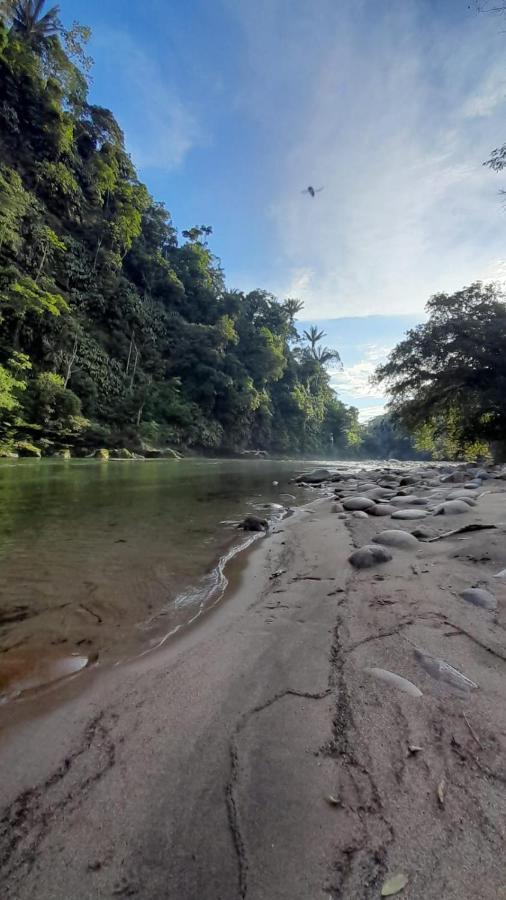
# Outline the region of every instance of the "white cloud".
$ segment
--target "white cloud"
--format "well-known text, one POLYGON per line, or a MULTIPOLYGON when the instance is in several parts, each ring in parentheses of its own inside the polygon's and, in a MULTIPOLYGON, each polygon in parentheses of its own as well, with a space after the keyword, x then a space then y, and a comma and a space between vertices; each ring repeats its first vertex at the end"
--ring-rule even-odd
POLYGON ((133 37, 126 33, 101 30, 95 37, 95 43, 101 48, 107 66, 114 75, 114 88, 121 98, 123 107, 128 111, 123 113, 121 124, 125 131, 127 147, 136 165, 144 169, 159 169, 170 170, 179 167, 192 147, 202 139, 201 130, 195 116, 179 96, 157 61, 137 44, 133 37))
POLYGON ((456 10, 453 18, 412 0, 391 0, 380 9, 369 0, 325 0, 309 5, 303 0, 260 0, 252 7, 248 0, 233 0, 249 46, 251 81, 238 91, 239 99, 268 132, 279 177, 270 210, 283 254, 275 290, 282 295, 297 293, 306 303, 305 317, 330 317, 379 313, 398 314, 421 311, 432 292, 454 290, 497 270, 504 244, 496 196, 500 183, 481 163, 501 140, 505 110, 504 43, 494 22, 456 10), (300 191, 309 182, 326 186, 314 199, 300 191))
POLYGON ((359 411, 359 422, 365 423, 376 417, 384 414, 386 410, 386 405, 380 405, 376 406, 365 407, 359 411))

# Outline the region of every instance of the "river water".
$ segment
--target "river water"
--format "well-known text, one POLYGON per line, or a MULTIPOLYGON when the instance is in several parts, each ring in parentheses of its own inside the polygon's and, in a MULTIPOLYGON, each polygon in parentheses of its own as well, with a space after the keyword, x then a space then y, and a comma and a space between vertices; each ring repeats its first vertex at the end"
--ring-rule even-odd
POLYGON ((0 698, 5 700, 92 663, 127 657, 156 645, 220 599, 224 588, 223 561, 246 541, 234 522, 255 511, 279 518, 283 510, 265 510, 267 503, 290 508, 308 500, 308 491, 290 483, 302 463, 264 460, 205 460, 155 461, 0 461, 0 698))

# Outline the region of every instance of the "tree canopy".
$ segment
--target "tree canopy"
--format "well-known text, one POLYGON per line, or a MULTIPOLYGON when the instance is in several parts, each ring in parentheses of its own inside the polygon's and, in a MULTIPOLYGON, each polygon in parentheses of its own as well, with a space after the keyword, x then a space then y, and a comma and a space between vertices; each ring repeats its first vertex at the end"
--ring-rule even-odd
POLYGON ((254 447, 280 452, 354 452, 360 440, 356 409, 344 407, 331 388, 327 365, 339 362, 338 353, 320 344, 323 335, 315 329, 301 342, 293 321, 303 306, 295 297, 280 300, 262 289, 246 293, 228 289, 222 268, 209 245, 213 230, 209 224, 185 228, 180 239, 167 209, 153 198, 139 179, 125 146, 123 132, 110 111, 89 103, 87 89, 89 30, 75 22, 69 30, 60 21, 59 8, 37 0, 3 1, 0 6, 0 443, 40 439, 49 447, 60 445, 167 443, 226 451, 254 447))
POLYGON ((432 297, 427 305, 428 321, 407 333, 406 337, 394 350, 385 364, 377 370, 377 380, 386 384, 391 396, 391 409, 399 421, 410 430, 418 432, 420 445, 429 448, 434 439, 442 441, 443 450, 451 454, 467 451, 481 442, 502 441, 506 432, 506 306, 502 294, 496 286, 476 283, 451 295, 440 293, 432 297))

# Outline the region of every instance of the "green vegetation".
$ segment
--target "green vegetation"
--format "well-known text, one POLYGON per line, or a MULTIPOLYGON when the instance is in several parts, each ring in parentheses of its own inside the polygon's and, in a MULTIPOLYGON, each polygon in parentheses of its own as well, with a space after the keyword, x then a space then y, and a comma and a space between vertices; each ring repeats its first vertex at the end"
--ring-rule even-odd
POLYGON ((506 307, 502 295, 495 286, 476 283, 452 295, 443 293, 435 295, 427 304, 429 320, 408 333, 405 339, 395 348, 386 364, 378 368, 377 379, 387 384, 392 399, 391 408, 396 420, 415 435, 418 448, 443 458, 461 457, 471 459, 487 455, 491 446, 497 458, 504 456, 503 447, 506 430, 506 307))
POLYGON ((34 443, 47 449, 160 446, 171 445, 228 451, 251 447, 282 453, 355 453, 361 441, 356 409, 345 407, 330 388, 326 365, 339 359, 335 352, 319 345, 323 335, 312 329, 301 342, 293 322, 302 305, 292 298, 281 302, 261 289, 247 294, 227 289, 220 265, 208 246, 209 225, 184 230, 180 243, 168 212, 141 184, 125 148, 122 131, 110 111, 88 103, 86 76, 90 62, 85 52, 89 31, 76 23, 69 31, 61 24, 57 6, 45 11, 41 0, 0 3, 0 444, 28 448, 34 443))

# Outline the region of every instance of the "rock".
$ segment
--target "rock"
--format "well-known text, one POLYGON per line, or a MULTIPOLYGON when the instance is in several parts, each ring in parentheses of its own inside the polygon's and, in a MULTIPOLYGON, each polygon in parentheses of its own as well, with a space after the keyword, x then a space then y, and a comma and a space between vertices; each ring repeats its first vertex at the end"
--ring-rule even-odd
POLYGON ((132 459, 133 455, 128 449, 124 448, 118 448, 120 449, 115 449, 110 452, 110 458, 115 459, 121 459, 125 460, 132 459))
POLYGON ((95 451, 94 456, 95 459, 99 459, 103 461, 108 461, 110 456, 109 451, 108 449, 103 448, 95 451))
POLYGON ((415 495, 407 495, 405 496, 395 496, 389 501, 392 505, 401 507, 406 506, 412 507, 413 506, 425 506, 429 502, 427 498, 421 498, 415 495))
POLYGON ((338 514, 338 518, 342 520, 346 520, 347 518, 346 514, 343 512, 338 514))
POLYGON ((410 508, 412 509, 397 509, 392 515, 392 519, 412 520, 420 518, 424 518, 428 515, 427 511, 420 508, 416 509, 410 508))
POLYGON ((462 598, 473 605, 487 609, 495 610, 497 607, 496 599, 492 593, 485 589, 479 588, 471 588, 464 590, 461 594, 462 598))
POLYGON ((332 504, 331 509, 331 513, 338 514, 336 513, 341 513, 344 511, 343 507, 341 503, 336 502, 332 504))
POLYGON ((264 531, 268 531, 269 527, 269 522, 265 519, 252 515, 248 515, 239 526, 241 528, 246 531, 259 532, 264 531))
POLYGON ((19 457, 19 453, 11 450, 5 449, 0 449, 0 458, 9 459, 16 459, 19 457))
POLYGON ((41 458, 41 450, 37 447, 33 445, 28 442, 18 442, 16 445, 16 449, 18 453, 19 457, 26 458, 41 458))
POLYGON ((463 483, 470 480, 470 475, 466 472, 461 470, 457 470, 447 475, 442 476, 440 480, 443 483, 463 483))
POLYGON ((430 539, 435 536, 434 533, 422 527, 414 529, 411 534, 420 541, 426 541, 430 539))
POLYGON ((295 478, 295 482, 299 483, 314 484, 319 484, 330 479, 335 474, 328 469, 322 468, 318 468, 309 472, 303 473, 295 478))
POLYGON ((369 498, 363 497, 351 497, 343 500, 343 506, 345 510, 354 511, 364 511, 369 509, 375 505, 373 500, 369 498))
POLYGON ((392 560, 392 554, 386 548, 374 544, 367 545, 353 552, 349 558, 349 562, 354 568, 361 569, 365 569, 370 568, 378 564, 384 563, 392 560))
POLYGON ((367 512, 366 512, 362 510, 357 510, 352 512, 352 517, 357 518, 368 518, 367 512))
POLYGON ((423 696, 422 691, 415 685, 411 682, 395 673, 379 668, 368 668, 364 671, 375 678, 397 689, 414 697, 419 697, 423 696))
POLYGON ((438 505, 434 511, 434 515, 450 515, 468 513, 470 508, 468 503, 462 500, 450 500, 438 505))
POLYGON ((375 489, 367 492, 367 496, 376 501, 384 500, 388 500, 394 496, 394 492, 388 488, 376 487, 375 489))
POLYGON ((55 458, 59 458, 67 460, 71 459, 71 452, 69 448, 62 448, 64 449, 56 450, 53 455, 55 458))
POLYGON ((178 459, 182 459, 182 455, 177 451, 172 448, 165 448, 161 451, 161 455, 163 458, 178 459))
POLYGON ((158 449, 152 448, 145 448, 143 451, 145 459, 162 459, 162 451, 158 449))
POLYGON ((395 507, 389 504, 382 503, 378 503, 372 507, 367 510, 368 515, 376 517, 387 516, 392 514, 396 511, 395 507))
POLYGON ((381 545, 393 547, 397 549, 416 549, 419 545, 419 541, 411 533, 400 530, 387 530, 379 533, 373 537, 372 541, 381 545))

